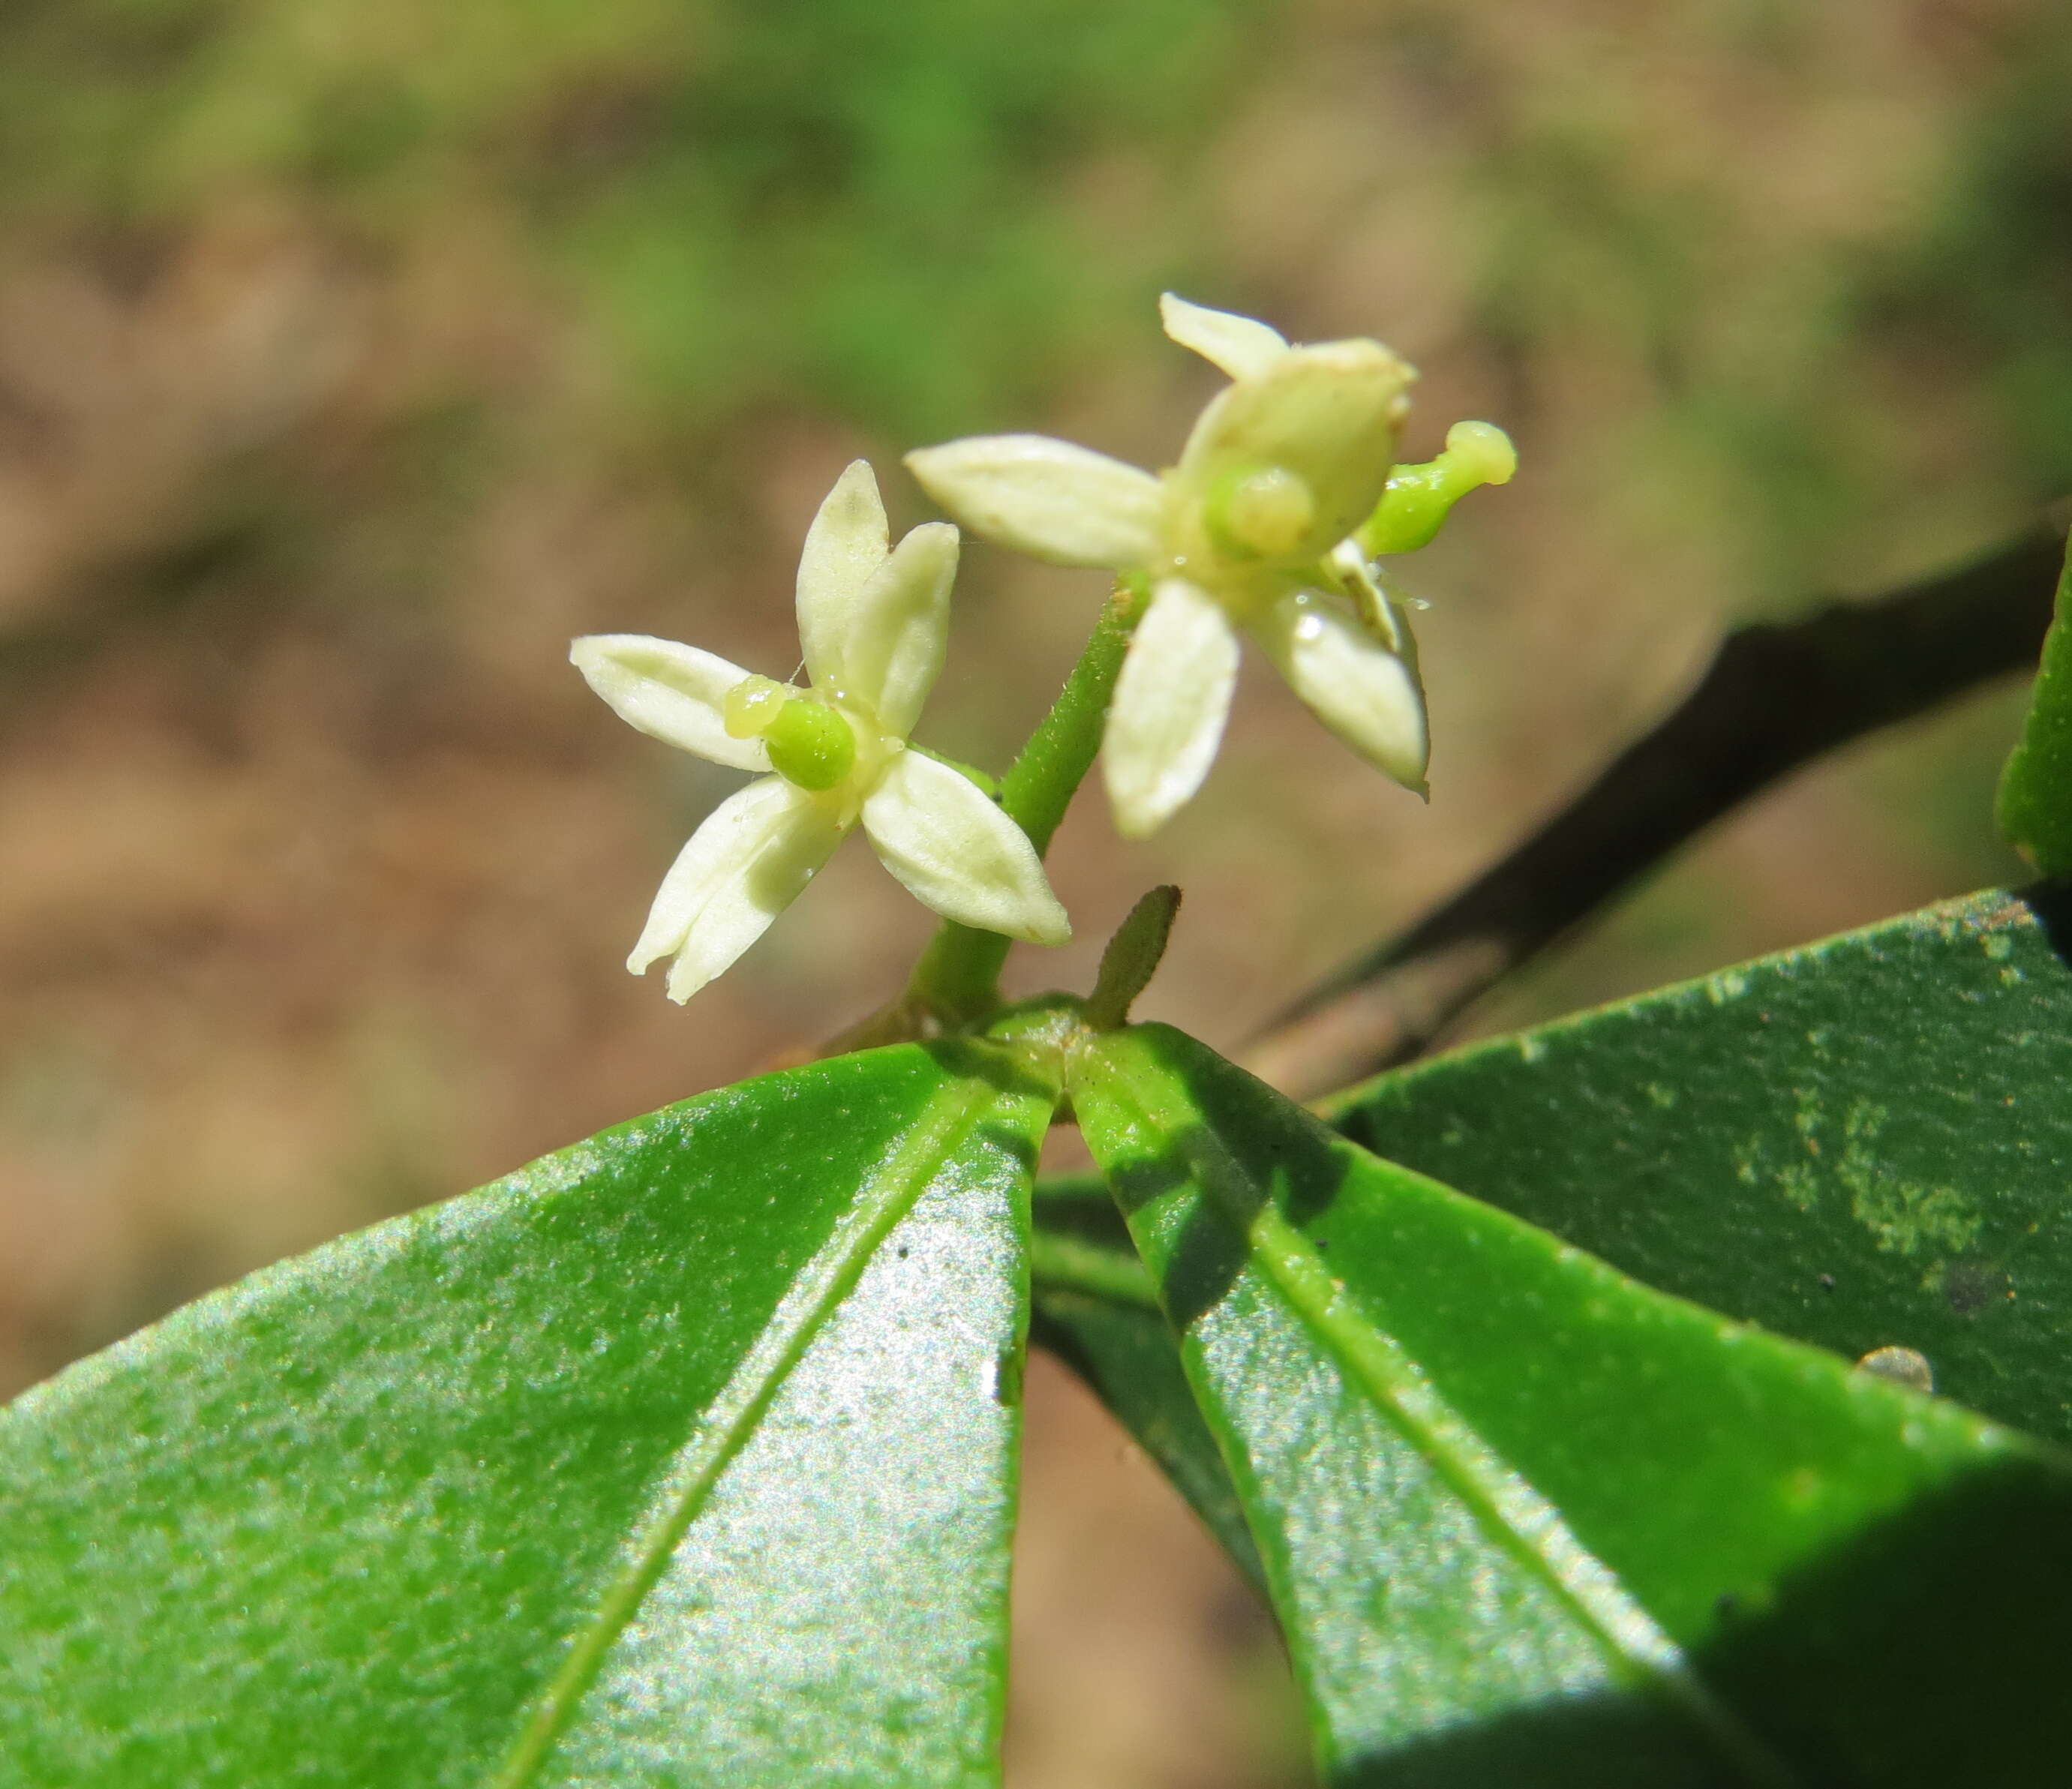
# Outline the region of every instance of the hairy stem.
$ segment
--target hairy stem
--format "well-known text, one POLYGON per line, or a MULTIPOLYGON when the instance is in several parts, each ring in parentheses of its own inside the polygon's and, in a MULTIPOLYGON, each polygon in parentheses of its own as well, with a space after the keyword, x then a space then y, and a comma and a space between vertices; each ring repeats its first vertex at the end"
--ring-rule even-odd
MULTIPOLYGON (((1145 605, 1146 590, 1131 582, 1118 583, 1063 688, 1000 784, 997 799, 1042 856, 1098 751, 1112 692, 1132 634, 1145 605)), ((962 1026, 983 1017, 998 1005, 998 977, 1011 941, 1003 936, 945 921, 922 956, 910 982, 906 1001, 948 1026, 962 1026)))

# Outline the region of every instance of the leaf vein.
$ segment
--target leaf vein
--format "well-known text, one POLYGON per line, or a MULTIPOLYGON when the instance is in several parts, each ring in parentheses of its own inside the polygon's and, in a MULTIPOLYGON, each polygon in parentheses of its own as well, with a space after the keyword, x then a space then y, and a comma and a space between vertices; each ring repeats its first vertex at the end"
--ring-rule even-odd
POLYGON ((670 1557, 810 1345, 857 1281, 870 1257, 950 1157, 960 1149, 994 1095, 983 1081, 966 1079, 944 1088, 894 1145, 830 1236, 793 1283, 664 1476, 651 1511, 588 1621, 577 1631, 560 1668, 533 1707, 490 1789, 527 1789, 570 1724, 615 1640, 666 1570, 670 1557))
MULTIPOLYGON (((1440 1394, 1401 1344, 1378 1328, 1344 1293, 1311 1243, 1219 1137, 1198 1129, 1182 1141, 1194 1175, 1223 1218, 1247 1238, 1251 1262, 1297 1317, 1396 1427, 1424 1454, 1486 1532, 1540 1579, 1604 1651, 1638 1680, 1654 1683, 1754 1782, 1780 1785, 1795 1780, 1778 1758, 1691 1671, 1680 1648, 1568 1527, 1560 1511, 1499 1457, 1440 1394)), ((1334 1152, 1352 1147, 1334 1137, 1334 1152)))

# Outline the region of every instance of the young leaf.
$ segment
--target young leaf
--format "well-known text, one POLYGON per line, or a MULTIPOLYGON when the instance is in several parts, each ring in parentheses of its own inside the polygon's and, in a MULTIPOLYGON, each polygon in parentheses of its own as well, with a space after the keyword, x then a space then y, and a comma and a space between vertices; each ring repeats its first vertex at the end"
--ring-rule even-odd
POLYGON ((1553 1231, 1650 1285, 1855 1358, 1893 1344, 1926 1355, 1941 1392, 2059 1442, 2072 1442, 2065 1335, 2072 1322, 2072 1205, 2066 1201, 2066 1163, 2072 1161, 2072 904, 2061 893, 1974 896, 1458 1053, 1381 1079, 1330 1101, 1326 1115, 1357 1142, 1553 1231))
POLYGON ((906 1046, 763 1077, 611 1130, 474 1194, 339 1242, 211 1296, 25 1396, 0 1421, 0 1775, 26 1784, 525 1786, 702 1781, 744 1785, 981 1784, 997 1781, 1029 1166, 1052 1100, 979 1051, 906 1046))
POLYGON ((1252 1524, 1332 1782, 1362 1784, 2009 1783, 2050 1781, 2072 1741, 2072 1710, 2059 1692, 2072 1649, 2062 1611, 2072 1592, 2072 1475, 2054 1455, 1956 1407, 1641 1287, 1544 1232, 1366 1154, 1182 1034, 1144 1026, 1083 1044, 1067 1080, 1083 1128, 1129 1219, 1252 1524))
POLYGON ((2045 875, 2059 880, 2072 880, 2072 557, 2069 557, 2057 590, 2054 622, 2045 637, 2040 667, 2022 735, 2004 767, 1997 796, 1997 816, 2003 834, 2045 875))

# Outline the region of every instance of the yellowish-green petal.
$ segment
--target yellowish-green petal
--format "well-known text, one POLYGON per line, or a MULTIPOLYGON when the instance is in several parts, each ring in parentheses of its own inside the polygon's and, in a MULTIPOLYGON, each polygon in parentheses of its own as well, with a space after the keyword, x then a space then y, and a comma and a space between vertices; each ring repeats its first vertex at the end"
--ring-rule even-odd
POLYGON ((1270 325, 1252 318, 1198 305, 1169 292, 1161 295, 1160 306, 1164 329, 1170 339, 1205 357, 1235 380, 1260 375, 1289 347, 1285 339, 1270 325))
POLYGON ((876 479, 868 462, 860 459, 846 467, 816 515, 804 543, 796 585, 796 610, 803 651, 811 681, 823 688, 834 688, 841 683, 845 668, 841 657, 859 596, 888 559, 890 531, 876 479))
POLYGON ((834 693, 869 709, 888 734, 902 738, 911 733, 941 668, 946 646, 951 594, 958 564, 960 544, 957 528, 947 523, 929 523, 911 530, 856 595, 841 629, 841 685, 834 693))
POLYGON ((676 956, 667 985, 669 998, 681 1003, 733 964, 823 866, 845 830, 820 803, 777 776, 754 782, 722 803, 695 832, 665 877, 627 967, 638 975, 661 956, 676 956))
POLYGON ((1240 660, 1237 639, 1228 618, 1212 598, 1183 579, 1161 581, 1132 642, 1116 685, 1102 746, 1103 771, 1119 832, 1132 838, 1149 835, 1194 795, 1212 763, 1227 717, 1240 660))
POLYGON ((1266 467, 1281 468, 1301 480, 1314 503, 1309 527, 1285 555, 1291 560, 1316 559, 1351 532, 1372 511, 1388 480, 1414 372, 1389 349, 1371 340, 1354 339, 1287 349, 1257 375, 1238 380, 1207 407, 1184 449, 1179 473, 1195 491, 1207 493, 1224 479, 1266 467))
POLYGON ((1390 650, 1344 605, 1318 593, 1302 592, 1283 598, 1256 623, 1252 631, 1300 698, 1348 746, 1396 781, 1422 795, 1429 760, 1429 737, 1424 694, 1412 659, 1390 650))
POLYGON ((1071 936, 1069 920, 1048 882, 1040 860, 1026 834, 994 802, 960 772, 915 751, 898 757, 862 805, 862 824, 886 867, 923 903, 946 918, 968 926, 1048 946, 1063 944, 1071 936))
POLYGON ((767 771, 771 766, 762 739, 736 737, 728 732, 722 706, 728 692, 749 678, 749 673, 716 655, 681 644, 643 635, 607 635, 579 637, 571 645, 569 657, 592 688, 623 720, 652 737, 711 761, 740 769, 767 771))
POLYGON ((909 453, 906 462, 923 487, 956 522, 989 540, 1057 564, 1121 569, 1149 565, 1159 552, 1166 496, 1161 481, 1146 471, 1083 447, 1040 435, 1016 434, 966 438, 909 453))

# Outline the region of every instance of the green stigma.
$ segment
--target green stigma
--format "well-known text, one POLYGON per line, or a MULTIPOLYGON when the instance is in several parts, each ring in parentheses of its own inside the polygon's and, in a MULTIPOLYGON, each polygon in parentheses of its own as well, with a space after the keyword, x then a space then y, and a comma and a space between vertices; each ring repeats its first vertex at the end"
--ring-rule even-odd
POLYGON ((1370 557, 1413 551, 1433 539, 1455 503, 1476 487, 1506 483, 1515 472, 1518 456, 1503 430, 1485 422, 1462 422, 1449 430, 1445 450, 1430 463, 1397 467, 1391 474, 1379 505, 1356 535, 1362 550, 1370 557))
POLYGON ((824 702, 806 697, 788 698, 763 730, 772 767, 787 780, 802 788, 817 792, 833 788, 848 776, 856 761, 856 739, 851 726, 841 714, 824 702))
POLYGON ((1285 467, 1268 466, 1232 468, 1216 480, 1205 507, 1205 518, 1214 537, 1225 550, 1252 557, 1285 558, 1301 551, 1317 516, 1314 496, 1306 482, 1285 467))

